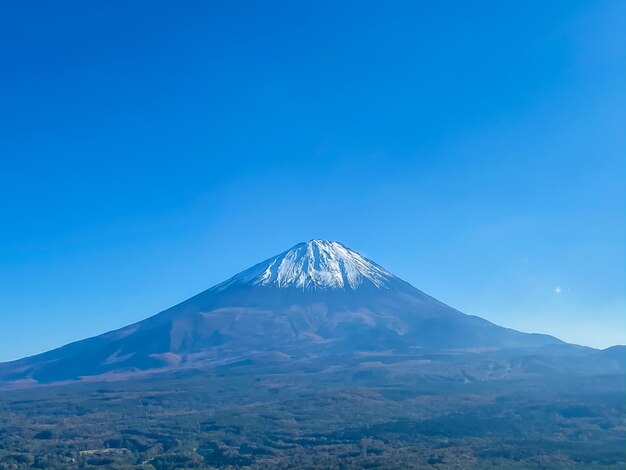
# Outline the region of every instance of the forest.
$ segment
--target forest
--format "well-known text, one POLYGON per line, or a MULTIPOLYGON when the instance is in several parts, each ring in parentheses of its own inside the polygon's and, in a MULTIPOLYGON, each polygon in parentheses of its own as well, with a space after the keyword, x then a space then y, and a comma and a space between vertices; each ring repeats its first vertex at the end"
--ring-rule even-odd
POLYGON ((240 373, 209 375, 193 371, 124 381, 82 382, 0 392, 0 469, 154 469, 267 468, 372 468, 497 469, 626 468, 626 387, 622 375, 579 377, 559 376, 492 381, 462 381, 441 377, 395 380, 361 372, 344 373, 255 374, 245 366, 240 373))

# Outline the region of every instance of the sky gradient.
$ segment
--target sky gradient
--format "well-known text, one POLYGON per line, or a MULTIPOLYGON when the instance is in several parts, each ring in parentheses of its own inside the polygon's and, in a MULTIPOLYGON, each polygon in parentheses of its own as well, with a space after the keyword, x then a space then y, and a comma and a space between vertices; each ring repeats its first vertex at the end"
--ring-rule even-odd
POLYGON ((187 298, 268 257, 310 238, 337 240, 364 254, 425 292, 462 311, 523 331, 550 333, 568 341, 598 347, 626 342, 625 241, 626 186, 626 3, 622 1, 402 2, 184 2, 149 1, 123 2, 12 2, 0 18, 0 321, 0 362, 30 355, 141 320, 187 298))

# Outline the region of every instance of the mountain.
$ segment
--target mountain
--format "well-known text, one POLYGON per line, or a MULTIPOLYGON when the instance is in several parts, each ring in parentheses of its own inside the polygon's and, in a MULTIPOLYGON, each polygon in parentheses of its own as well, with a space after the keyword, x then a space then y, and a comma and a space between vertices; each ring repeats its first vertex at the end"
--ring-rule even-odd
POLYGON ((0 365, 0 381, 20 381, 45 383, 100 375, 218 365, 261 358, 271 361, 299 361, 314 358, 347 357, 365 353, 380 352, 413 355, 436 351, 455 352, 541 350, 552 347, 570 350, 570 346, 551 336, 525 333, 501 327, 475 316, 466 315, 422 292, 379 265, 340 243, 315 239, 295 246, 181 303, 145 320, 105 334, 73 343, 45 353, 0 365))

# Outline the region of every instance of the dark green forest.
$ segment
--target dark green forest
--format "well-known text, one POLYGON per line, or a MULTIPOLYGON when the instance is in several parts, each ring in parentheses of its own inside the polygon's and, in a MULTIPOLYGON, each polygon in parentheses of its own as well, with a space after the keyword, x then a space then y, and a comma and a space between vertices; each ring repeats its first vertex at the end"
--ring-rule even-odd
POLYGON ((122 381, 47 386, 0 392, 0 469, 53 469, 88 468, 161 470, 191 468, 340 468, 351 469, 370 468, 499 469, 626 468, 626 388, 622 376, 524 378, 498 381, 461 381, 440 377, 397 381, 362 372, 307 373, 255 375, 252 370, 242 370, 240 374, 206 375, 196 372, 122 381))

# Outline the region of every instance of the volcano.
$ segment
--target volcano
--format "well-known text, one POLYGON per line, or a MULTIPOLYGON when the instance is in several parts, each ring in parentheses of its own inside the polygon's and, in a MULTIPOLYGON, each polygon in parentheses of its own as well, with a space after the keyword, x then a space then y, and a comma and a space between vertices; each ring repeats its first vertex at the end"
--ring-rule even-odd
POLYGON ((315 239, 297 245, 282 253, 258 264, 187 300, 147 319, 120 329, 70 344, 42 354, 0 365, 0 381, 31 381, 44 383, 120 373, 181 368, 202 364, 215 364, 265 355, 292 360, 305 357, 346 356, 378 351, 414 354, 437 351, 464 351, 544 348, 566 344, 552 336, 524 333, 496 325, 479 317, 464 314, 417 289, 374 262, 338 242, 315 239))

